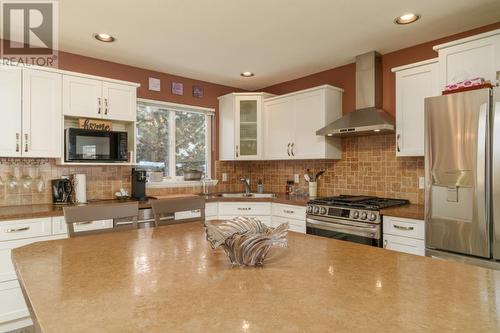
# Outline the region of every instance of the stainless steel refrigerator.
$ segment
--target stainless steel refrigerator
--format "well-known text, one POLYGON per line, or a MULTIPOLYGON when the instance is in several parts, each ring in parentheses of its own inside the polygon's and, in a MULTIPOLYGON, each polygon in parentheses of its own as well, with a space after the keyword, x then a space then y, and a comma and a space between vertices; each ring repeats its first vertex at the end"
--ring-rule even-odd
POLYGON ((429 256, 459 260, 500 270, 500 86, 492 89, 482 89, 425 99, 425 174, 426 178, 425 195, 426 253, 429 256))

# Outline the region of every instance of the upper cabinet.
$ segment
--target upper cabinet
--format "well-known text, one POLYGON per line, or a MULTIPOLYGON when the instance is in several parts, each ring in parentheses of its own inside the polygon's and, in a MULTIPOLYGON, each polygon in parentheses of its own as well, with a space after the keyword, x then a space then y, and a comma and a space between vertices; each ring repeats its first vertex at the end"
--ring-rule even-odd
POLYGON ((219 159, 227 161, 230 160, 257 160, 262 159, 262 106, 264 98, 272 96, 272 95, 261 93, 233 93, 219 97, 219 159))
POLYGON ((342 96, 343 90, 329 85, 322 86, 300 91, 267 99, 264 102, 264 159, 268 160, 287 159, 341 159, 341 150, 340 139, 316 135, 316 131, 328 124, 336 120, 342 116, 342 96))
POLYGON ((438 67, 438 59, 425 61, 392 69, 396 76, 396 156, 424 156, 424 99, 428 97, 436 96, 440 95, 438 67))
POLYGON ((434 50, 439 52, 439 69, 440 88, 442 91, 447 84, 459 82, 468 79, 480 77, 490 81, 495 86, 497 78, 497 71, 500 71, 500 29, 496 30, 443 44, 434 47, 434 50))
POLYGON ((61 89, 61 74, 14 66, 0 66, 0 103, 3 117, 0 126, 0 157, 27 157, 34 158, 41 157, 45 158, 61 156, 62 136, 61 89))
POLYGON ((97 118, 122 121, 136 121, 136 86, 109 82, 84 77, 68 75, 64 75, 63 80, 63 113, 67 116, 97 118))

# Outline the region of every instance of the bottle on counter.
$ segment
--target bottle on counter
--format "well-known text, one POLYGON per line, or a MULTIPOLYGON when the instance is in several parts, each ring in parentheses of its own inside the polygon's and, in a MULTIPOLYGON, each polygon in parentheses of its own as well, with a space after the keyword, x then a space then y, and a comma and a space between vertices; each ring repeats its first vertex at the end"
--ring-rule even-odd
POLYGON ((289 195, 293 193, 294 182, 293 180, 289 180, 287 181, 286 190, 286 194, 289 195))
POLYGON ((264 189, 263 191, 263 185, 261 177, 260 179, 259 177, 258 182, 257 189, 258 193, 263 193, 264 189))

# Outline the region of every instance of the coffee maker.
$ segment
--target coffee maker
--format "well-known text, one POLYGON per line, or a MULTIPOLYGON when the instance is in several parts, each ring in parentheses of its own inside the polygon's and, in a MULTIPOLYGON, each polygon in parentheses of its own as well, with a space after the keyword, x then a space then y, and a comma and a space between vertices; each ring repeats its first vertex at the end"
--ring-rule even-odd
POLYGON ((133 168, 132 171, 132 198, 133 198, 140 201, 145 201, 147 200, 146 191, 146 183, 147 179, 146 175, 146 171, 144 170, 133 168))
POLYGON ((57 205, 67 205, 72 203, 72 198, 73 186, 71 180, 67 178, 62 178, 60 179, 55 179, 51 181, 53 203, 57 205))

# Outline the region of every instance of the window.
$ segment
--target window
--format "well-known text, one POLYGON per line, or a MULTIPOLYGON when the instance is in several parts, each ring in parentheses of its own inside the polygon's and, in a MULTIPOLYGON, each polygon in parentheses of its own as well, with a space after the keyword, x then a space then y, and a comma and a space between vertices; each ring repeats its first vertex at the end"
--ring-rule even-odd
POLYGON ((183 176, 183 171, 189 169, 199 170, 210 178, 211 144, 211 118, 214 110, 159 102, 158 103, 139 101, 137 109, 137 162, 142 166, 150 170, 162 171, 166 177, 174 178, 183 176))

